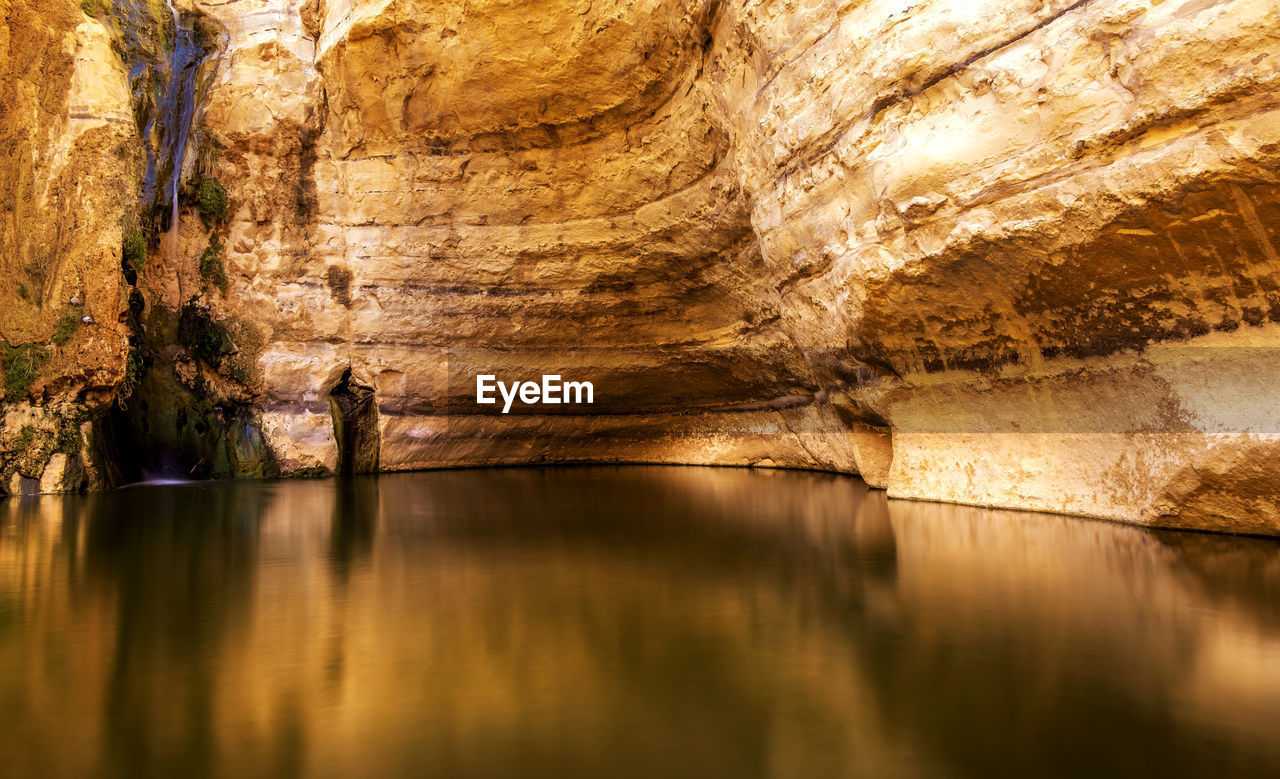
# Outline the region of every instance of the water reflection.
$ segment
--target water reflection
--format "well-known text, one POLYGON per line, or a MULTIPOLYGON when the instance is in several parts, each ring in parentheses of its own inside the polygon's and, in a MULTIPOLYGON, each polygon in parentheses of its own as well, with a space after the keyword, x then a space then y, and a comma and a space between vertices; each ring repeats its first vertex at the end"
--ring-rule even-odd
POLYGON ((7 775, 836 777, 1038 775, 1280 775, 1280 544, 1271 541, 1149 531, 1074 519, 885 500, 853 479, 819 474, 691 468, 580 468, 445 472, 321 482, 199 484, 0 503, 0 769, 7 775))

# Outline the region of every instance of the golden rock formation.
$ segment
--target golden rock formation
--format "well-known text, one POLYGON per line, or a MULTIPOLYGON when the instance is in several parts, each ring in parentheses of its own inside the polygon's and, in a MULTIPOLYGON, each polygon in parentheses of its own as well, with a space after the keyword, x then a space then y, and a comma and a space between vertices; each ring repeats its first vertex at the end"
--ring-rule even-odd
MULTIPOLYGON (((358 470, 530 462, 668 462, 809 467, 858 473, 893 496, 1081 514, 1163 526, 1280 534, 1280 430, 1276 341, 1280 339, 1280 97, 1280 7, 1267 0, 1093 0, 760 3, 653 0, 538 3, 395 0, 179 0, 178 8, 218 29, 216 69, 201 100, 200 151, 177 163, 226 188, 228 217, 205 225, 190 198, 138 277, 153 368, 198 396, 151 430, 207 419, 202 445, 228 463, 223 474, 334 472, 360 448, 358 470), (476 414, 469 394, 477 371, 530 379, 549 372, 593 381, 600 397, 589 413, 476 414)), ((33 131, 26 99, 50 127, 119 113, 126 64, 85 54, 63 70, 99 68, 95 97, 49 68, 38 99, 6 79, 0 121, 6 133, 33 131)), ((11 203, 93 223, 76 232, 113 247, 122 216, 106 152, 69 209, 39 193, 57 179, 48 162, 4 165, 20 181, 11 203)), ((100 363, 106 379, 87 380, 50 361, 30 395, 109 385, 122 371, 124 330, 96 329, 112 348, 71 341, 77 371, 100 363)), ((63 24, 64 50, 101 51, 102 24, 76 11, 39 11, 63 24)), ((56 317, 46 308, 10 316, 0 321, 10 345, 44 340, 56 317)), ((2 295, 14 301, 18 239, 6 231, 2 295)), ((118 273, 95 279, 113 285, 111 320, 124 308, 118 273)), ((20 423, 6 422, 0 449, 12 451, 20 423)), ((103 129, 134 139, 133 128, 97 118, 103 129)), ((54 253, 84 264, 93 254, 65 247, 54 253)), ((14 0, 10 26, 33 6, 14 0)))
POLYGON ((106 29, 71 3, 6 2, 0 3, 0 169, 0 364, 5 380, 0 395, 0 492, 21 490, 23 481, 44 492, 78 488, 97 474, 86 474, 80 427, 88 420, 85 411, 100 411, 123 378, 127 344, 125 327, 118 321, 127 304, 127 287, 119 269, 123 229, 133 200, 134 157, 137 137, 126 76, 106 29))

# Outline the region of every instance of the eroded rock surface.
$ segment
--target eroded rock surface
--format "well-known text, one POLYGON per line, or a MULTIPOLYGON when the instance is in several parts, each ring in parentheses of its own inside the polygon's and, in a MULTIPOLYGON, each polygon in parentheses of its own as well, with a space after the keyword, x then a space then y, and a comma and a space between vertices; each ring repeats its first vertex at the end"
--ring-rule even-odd
POLYGON ((132 198, 137 139, 127 80, 106 28, 74 4, 8 1, 0 3, 0 181, 0 367, 5 381, 0 393, 0 492, 74 491, 106 480, 96 468, 86 469, 88 454, 82 427, 109 403, 124 375, 128 342, 120 317, 127 304, 126 287, 120 271, 122 232, 132 198))
POLYGON ((782 317, 797 338, 849 344, 858 358, 885 371, 885 382, 856 388, 894 429, 890 495, 1068 512, 1178 526, 1277 532, 1276 482, 1267 478, 1277 432, 1274 391, 1277 306, 1277 20, 1274 2, 984 3, 981 15, 957 4, 927 3, 895 13, 878 3, 830 11, 828 24, 778 37, 786 11, 746 16, 765 50, 780 52, 750 85, 744 184, 753 194, 753 226, 773 267, 796 266, 782 317))
MULTIPOLYGON (((163 224, 138 283, 156 356, 144 395, 192 394, 159 426, 206 425, 195 437, 228 464, 225 474, 338 472, 346 442, 383 470, 523 462, 628 461, 815 467, 857 473, 896 496, 1083 514, 1155 525, 1280 533, 1280 424, 1275 411, 1279 328, 1280 6, 1260 0, 782 3, 562 0, 539 4, 405 0, 194 0, 177 5, 217 31, 220 53, 202 105, 201 151, 185 161, 189 193, 176 228, 163 224), (471 402, 475 372, 525 379, 551 372, 596 384, 596 406, 522 415, 477 415, 471 402), (226 188, 227 216, 199 219, 196 194, 206 179, 226 188), (372 412, 336 413, 350 397, 372 398, 372 412)), ((38 317, 5 317, 6 341, 37 338, 38 317)))

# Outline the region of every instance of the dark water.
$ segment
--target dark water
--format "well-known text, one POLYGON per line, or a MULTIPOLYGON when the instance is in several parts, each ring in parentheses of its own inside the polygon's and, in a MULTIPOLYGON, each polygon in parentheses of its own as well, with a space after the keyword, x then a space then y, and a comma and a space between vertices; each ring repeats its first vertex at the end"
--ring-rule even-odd
POLYGON ((0 501, 0 776, 679 777, 1280 776, 1280 544, 1264 540, 1156 532, 1067 518, 891 501, 853 479, 820 474, 688 468, 586 468, 444 472, 339 481, 138 487, 99 497, 0 501))

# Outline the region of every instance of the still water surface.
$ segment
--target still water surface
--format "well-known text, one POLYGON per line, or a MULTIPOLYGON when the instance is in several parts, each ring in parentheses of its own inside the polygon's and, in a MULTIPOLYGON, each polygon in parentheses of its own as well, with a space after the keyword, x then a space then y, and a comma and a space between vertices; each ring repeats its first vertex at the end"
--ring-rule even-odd
POLYGON ((887 500, 851 478, 820 474, 695 468, 590 468, 440 472, 333 481, 136 487, 100 496, 0 501, 0 776, 664 777, 1280 776, 1280 544, 1268 540, 1160 532, 1059 517, 887 500))

